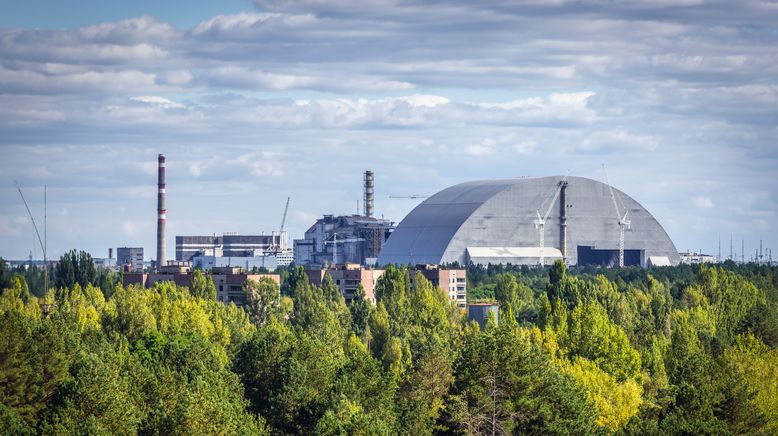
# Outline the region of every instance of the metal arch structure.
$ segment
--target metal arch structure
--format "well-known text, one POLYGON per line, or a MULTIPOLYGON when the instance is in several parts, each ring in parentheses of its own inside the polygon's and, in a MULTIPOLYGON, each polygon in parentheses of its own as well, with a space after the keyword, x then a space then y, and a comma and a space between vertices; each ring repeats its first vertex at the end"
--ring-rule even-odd
MULTIPOLYGON (((538 217, 538 205, 546 205, 544 201, 564 176, 471 181, 449 187, 429 197, 413 209, 400 223, 384 245, 378 259, 380 265, 409 263, 413 256, 413 262, 437 264, 458 262, 461 266, 468 263, 467 247, 533 247, 537 254, 538 234, 534 222, 538 217)), ((578 251, 584 246, 605 250, 618 250, 613 237, 613 208, 610 185, 592 179, 571 176, 566 179, 566 212, 562 213, 560 202, 553 202, 545 226, 559 227, 566 230, 545 235, 545 246, 550 247, 564 247, 563 238, 571 248, 565 257, 569 265, 578 265, 578 251)), ((678 264, 680 260, 677 250, 662 226, 646 208, 625 193, 613 188, 614 197, 623 204, 634 227, 625 243, 625 249, 642 251, 645 260, 650 256, 666 256, 670 264, 678 264)))

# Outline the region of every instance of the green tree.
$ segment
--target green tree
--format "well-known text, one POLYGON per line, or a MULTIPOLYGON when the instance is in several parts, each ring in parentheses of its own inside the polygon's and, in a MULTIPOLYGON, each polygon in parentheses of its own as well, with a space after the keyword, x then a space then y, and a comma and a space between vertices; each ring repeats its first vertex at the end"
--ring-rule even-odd
POLYGON ((263 325, 269 321, 271 317, 275 316, 279 313, 281 295, 277 283, 268 277, 263 277, 258 281, 248 280, 244 283, 243 287, 245 295, 245 303, 248 310, 251 322, 258 326, 263 325))
POLYGON ((194 297, 215 300, 217 295, 215 285, 211 276, 210 275, 206 276, 200 269, 195 269, 192 273, 192 283, 190 288, 190 292, 194 297))
POLYGON ((352 330, 357 336, 362 337, 367 328, 368 321, 371 311, 371 305, 365 298, 364 290, 361 284, 359 284, 356 290, 349 309, 351 313, 352 325, 352 330))

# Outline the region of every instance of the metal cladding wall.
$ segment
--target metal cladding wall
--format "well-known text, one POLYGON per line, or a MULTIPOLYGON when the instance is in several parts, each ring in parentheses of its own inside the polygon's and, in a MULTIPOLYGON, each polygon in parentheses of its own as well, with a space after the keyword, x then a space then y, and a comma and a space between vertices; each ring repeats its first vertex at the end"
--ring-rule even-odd
MULTIPOLYGON (((405 217, 385 244, 378 259, 380 265, 390 264, 467 262, 466 247, 538 247, 539 234, 534 224, 538 210, 545 213, 563 176, 550 177, 477 181, 459 184, 440 191, 419 205, 405 217)), ((568 177, 565 195, 567 232, 568 264, 578 264, 577 246, 587 246, 597 249, 619 249, 619 226, 608 185, 594 180, 580 177, 568 177)), ((625 231, 625 249, 644 250, 644 260, 650 256, 666 256, 673 265, 681 262, 676 248, 662 227, 642 205, 621 191, 613 189, 619 206, 628 209, 632 228, 625 231)), ((561 248, 560 202, 557 198, 545 223, 545 246, 561 248)))

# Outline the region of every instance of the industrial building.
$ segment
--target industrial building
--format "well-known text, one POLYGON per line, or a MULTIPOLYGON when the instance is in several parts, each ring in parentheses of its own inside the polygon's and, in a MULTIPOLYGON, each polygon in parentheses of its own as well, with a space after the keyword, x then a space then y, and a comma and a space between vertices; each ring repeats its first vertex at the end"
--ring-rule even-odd
POLYGON ((663 264, 677 265, 680 261, 676 248, 660 224, 640 203, 608 184, 581 177, 541 177, 532 178, 472 181, 447 188, 426 199, 403 219, 384 245, 378 259, 378 265, 427 263, 432 264, 482 264, 546 265, 561 258, 569 265, 638 265, 645 266, 663 264))
POLYGON ((118 247, 116 251, 117 254, 116 265, 120 268, 130 267, 126 269, 133 271, 144 271, 144 249, 141 247, 118 247))
POLYGON ((688 264, 716 263, 718 262, 717 257, 713 255, 704 254, 700 252, 681 252, 679 254, 681 263, 688 264))
POLYGON ((352 263, 364 265, 370 265, 374 264, 388 237, 394 229, 394 223, 389 220, 357 215, 341 216, 326 215, 314 224, 305 232, 304 239, 294 239, 294 261, 296 265, 313 266, 319 266, 352 263))
POLYGON ((294 240, 294 261, 296 265, 315 267, 352 263, 363 265, 374 265, 378 255, 387 239, 394 229, 394 223, 383 218, 379 219, 374 217, 374 173, 368 170, 364 173, 363 182, 363 214, 339 216, 325 215, 314 223, 305 233, 304 238, 294 240))
POLYGON ((288 247, 288 236, 286 231, 275 231, 268 235, 241 235, 234 233, 225 233, 220 236, 176 236, 176 261, 192 261, 194 265, 207 269, 213 266, 224 266, 237 265, 249 268, 263 266, 273 270, 277 266, 287 266, 293 261, 293 253, 288 247))

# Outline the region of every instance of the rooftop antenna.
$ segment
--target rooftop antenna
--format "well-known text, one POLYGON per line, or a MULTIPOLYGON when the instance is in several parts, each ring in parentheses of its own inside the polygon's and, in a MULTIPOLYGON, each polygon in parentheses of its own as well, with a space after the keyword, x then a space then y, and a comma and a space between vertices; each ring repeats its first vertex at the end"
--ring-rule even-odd
POLYGON ((619 227, 620 228, 619 241, 619 267, 624 267, 624 256, 625 234, 625 228, 631 228, 631 221, 627 218, 629 210, 625 208, 624 216, 620 213, 614 192, 610 183, 605 163, 602 166, 606 179, 606 183, 609 189, 616 213, 619 227))
POLYGON ((717 262, 720 263, 721 263, 721 239, 719 234, 718 243, 718 251, 717 262))
POLYGON ((31 212, 28 204, 17 181, 16 183, 17 189, 29 215, 36 233, 36 235, 42 250, 44 259, 44 268, 45 272, 44 277, 44 295, 48 290, 48 268, 47 255, 46 232, 47 210, 47 186, 44 184, 44 237, 42 240, 38 230, 37 225, 31 212))

